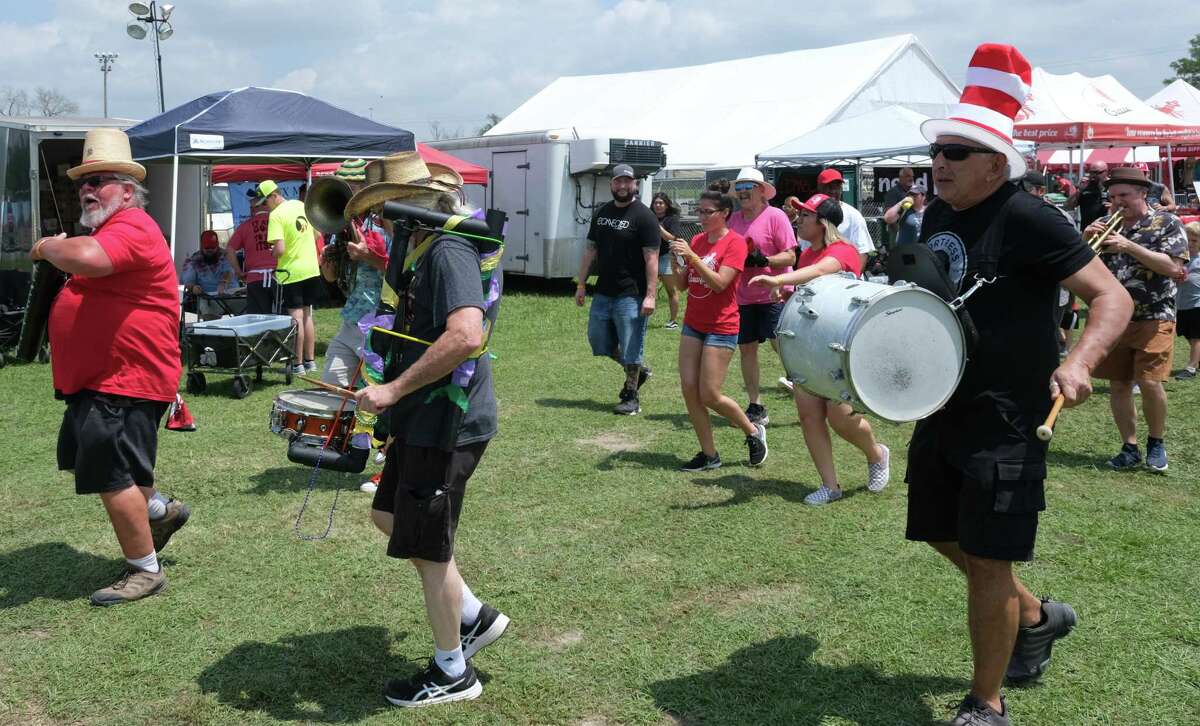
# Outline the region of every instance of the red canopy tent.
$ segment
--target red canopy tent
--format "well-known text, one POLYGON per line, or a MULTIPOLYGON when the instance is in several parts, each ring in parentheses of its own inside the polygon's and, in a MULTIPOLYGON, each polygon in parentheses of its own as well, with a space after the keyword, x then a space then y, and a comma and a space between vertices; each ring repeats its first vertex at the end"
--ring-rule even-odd
MULTIPOLYGON (((308 168, 302 164, 253 164, 251 165, 214 165, 212 173, 211 183, 244 182, 257 182, 269 179, 276 181, 295 180, 306 180, 308 176, 308 168)), ((439 163, 454 169, 463 177, 465 184, 475 184, 486 186, 488 182, 488 170, 481 166, 475 165, 419 142, 416 149, 425 162, 439 163)), ((340 163, 318 163, 311 166, 312 178, 334 174, 340 163)))

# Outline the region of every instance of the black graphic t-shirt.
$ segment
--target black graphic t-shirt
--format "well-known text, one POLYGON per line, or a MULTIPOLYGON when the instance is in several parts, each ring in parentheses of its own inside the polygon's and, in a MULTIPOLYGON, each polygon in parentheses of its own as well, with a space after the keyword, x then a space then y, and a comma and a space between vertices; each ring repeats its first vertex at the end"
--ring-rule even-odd
POLYGON ((592 219, 588 237, 596 246, 597 253, 596 260, 598 276, 597 293, 614 297, 631 296, 643 299, 647 290, 646 265, 643 249, 659 250, 660 242, 659 221, 652 211, 637 199, 622 209, 610 201, 599 208, 592 219))
POLYGON ((1102 189, 1100 184, 1093 184, 1081 189, 1078 196, 1078 203, 1080 211, 1081 228, 1085 228, 1097 219, 1105 215, 1107 211, 1104 204, 1107 199, 1107 193, 1102 189))
POLYGON ((980 240, 1010 196, 1020 195, 1008 209, 999 257, 996 281, 977 290, 965 304, 979 333, 979 342, 967 363, 962 380, 948 407, 951 411, 1024 411, 1034 416, 1049 409, 1048 381, 1058 363, 1055 310, 1058 283, 1085 267, 1094 256, 1082 240, 1079 232, 1055 207, 1007 183, 990 197, 967 210, 956 211, 939 198, 926 208, 919 242, 947 255, 952 280, 963 292, 974 283, 980 240))

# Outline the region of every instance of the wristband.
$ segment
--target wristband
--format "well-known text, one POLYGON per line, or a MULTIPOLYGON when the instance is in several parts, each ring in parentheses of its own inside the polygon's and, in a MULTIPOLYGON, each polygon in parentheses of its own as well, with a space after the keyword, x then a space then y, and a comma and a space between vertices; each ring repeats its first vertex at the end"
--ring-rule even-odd
POLYGON ((41 250, 47 239, 43 238, 37 241, 32 248, 30 256, 32 260, 37 261, 44 260, 41 250))

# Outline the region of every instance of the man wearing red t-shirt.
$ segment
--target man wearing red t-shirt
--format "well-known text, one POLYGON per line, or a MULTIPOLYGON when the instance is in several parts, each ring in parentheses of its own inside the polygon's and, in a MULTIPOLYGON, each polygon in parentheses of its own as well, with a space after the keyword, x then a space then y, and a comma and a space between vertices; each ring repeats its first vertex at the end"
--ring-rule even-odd
POLYGON ((144 209, 146 202, 145 169, 131 159, 128 138, 117 129, 94 129, 86 135, 84 161, 66 172, 78 187, 82 214, 79 225, 92 229, 92 234, 68 238, 63 234, 38 240, 31 249, 32 260, 43 260, 72 275, 53 303, 48 324, 55 395, 68 402, 58 440, 58 468, 73 471, 77 494, 99 494, 128 564, 127 572, 113 585, 91 594, 93 605, 112 605, 153 595, 166 587, 166 579, 156 554, 191 515, 186 505, 176 500, 164 500, 153 487, 158 427, 170 403, 175 401, 181 369, 178 340, 179 294, 173 259, 162 233, 144 209))
POLYGON ((226 256, 230 264, 247 286, 247 302, 246 313, 251 314, 273 314, 279 312, 274 292, 280 288, 274 286, 273 274, 277 262, 267 241, 267 229, 270 212, 264 201, 253 189, 250 193, 251 216, 240 224, 231 237, 226 247, 226 256), (243 249, 243 260, 239 263, 236 252, 243 249))

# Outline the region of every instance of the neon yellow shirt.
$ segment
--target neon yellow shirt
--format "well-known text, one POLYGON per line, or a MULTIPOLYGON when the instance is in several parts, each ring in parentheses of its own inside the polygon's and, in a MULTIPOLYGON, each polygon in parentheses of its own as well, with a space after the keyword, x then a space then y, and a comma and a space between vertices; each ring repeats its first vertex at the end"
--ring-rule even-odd
POLYGON ((305 215, 304 203, 297 200, 288 200, 276 207, 269 215, 267 241, 283 240, 285 246, 283 255, 277 259, 276 269, 286 271, 286 275, 282 276, 281 283, 288 284, 299 282, 317 276, 319 272, 314 230, 305 215))

